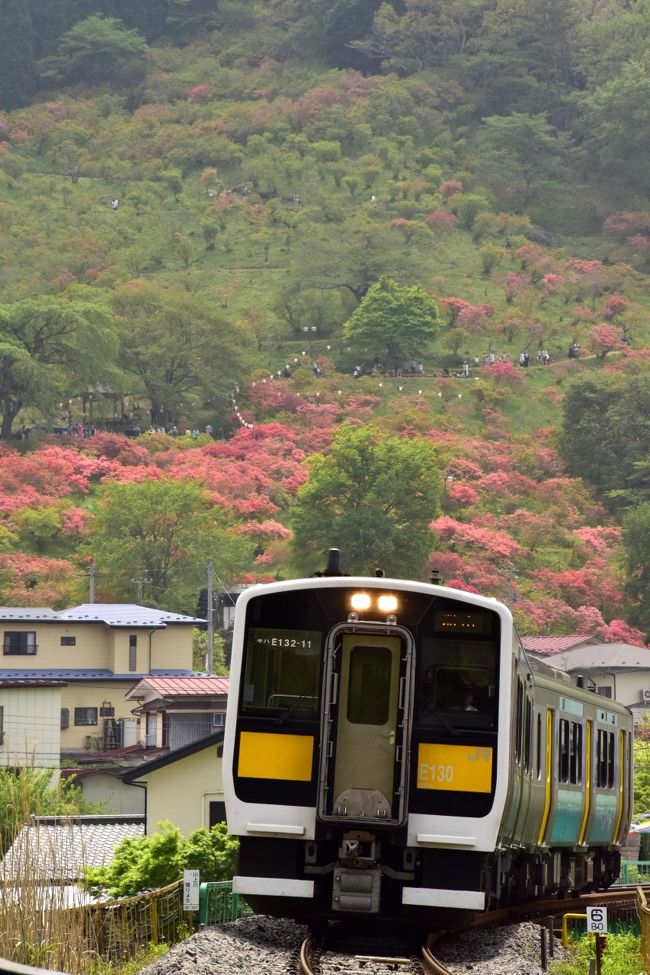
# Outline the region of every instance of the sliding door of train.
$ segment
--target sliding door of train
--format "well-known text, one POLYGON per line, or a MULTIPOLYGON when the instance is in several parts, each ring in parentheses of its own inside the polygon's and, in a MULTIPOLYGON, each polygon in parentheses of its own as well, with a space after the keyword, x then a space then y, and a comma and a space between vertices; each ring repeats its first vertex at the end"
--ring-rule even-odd
POLYGON ((397 627, 382 627, 373 632, 366 629, 341 626, 332 633, 327 643, 323 729, 323 745, 320 775, 319 815, 325 820, 399 823, 404 818, 409 726, 406 704, 410 696, 412 657, 412 640, 409 634, 397 627))

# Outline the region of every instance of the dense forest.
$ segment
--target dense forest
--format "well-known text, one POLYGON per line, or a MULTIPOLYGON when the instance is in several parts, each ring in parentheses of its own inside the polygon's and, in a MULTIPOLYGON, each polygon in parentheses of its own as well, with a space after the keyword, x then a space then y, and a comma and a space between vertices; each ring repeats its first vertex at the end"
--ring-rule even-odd
POLYGON ((221 586, 321 569, 329 545, 341 547, 344 569, 418 577, 437 569, 446 582, 508 600, 524 633, 590 632, 610 641, 645 642, 650 631, 650 207, 646 144, 650 137, 649 0, 394 0, 139 0, 0 0, 0 601, 16 605, 64 605, 86 599, 91 576, 98 600, 135 600, 194 613, 210 560, 221 586))

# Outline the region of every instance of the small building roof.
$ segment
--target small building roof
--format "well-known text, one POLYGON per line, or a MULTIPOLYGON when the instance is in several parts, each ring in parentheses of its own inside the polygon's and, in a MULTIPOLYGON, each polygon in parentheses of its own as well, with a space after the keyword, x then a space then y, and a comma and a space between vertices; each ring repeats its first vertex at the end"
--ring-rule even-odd
POLYGON ((107 815, 81 816, 71 819, 53 816, 34 817, 19 832, 0 865, 0 870, 4 879, 22 880, 28 872, 31 880, 50 882, 71 882, 82 878, 84 868, 101 866, 111 861, 117 846, 127 837, 138 838, 145 835, 145 815, 124 815, 107 815))
POLYGON ((13 607, 0 607, 0 622, 45 622, 102 623, 111 628, 127 627, 165 628, 169 625, 177 624, 194 625, 205 624, 206 620, 200 618, 133 604, 89 603, 58 611, 47 608, 13 607))
POLYGON ((594 638, 588 635, 582 634, 571 634, 560 636, 528 636, 522 637, 522 643, 525 650, 539 656, 549 656, 569 650, 579 646, 590 645, 595 642, 594 638))
POLYGON ((145 691, 154 693, 161 698, 165 698, 205 696, 227 696, 229 689, 229 678, 224 676, 196 675, 189 676, 144 676, 126 695, 127 699, 142 696, 145 691))

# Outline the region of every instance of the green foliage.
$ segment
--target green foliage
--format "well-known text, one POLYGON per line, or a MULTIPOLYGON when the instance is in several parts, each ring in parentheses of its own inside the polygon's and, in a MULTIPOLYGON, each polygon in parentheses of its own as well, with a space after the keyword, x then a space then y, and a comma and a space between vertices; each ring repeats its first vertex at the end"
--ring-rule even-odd
POLYGON ((641 728, 644 737, 635 737, 634 742, 634 803, 633 816, 639 816, 650 811, 650 740, 646 737, 650 730, 648 720, 644 719, 641 728))
POLYGON ((248 565, 252 544, 230 534, 224 519, 213 505, 206 489, 198 482, 165 478, 137 483, 107 483, 98 494, 94 507, 95 517, 89 541, 84 547, 92 554, 98 571, 98 587, 103 599, 110 601, 128 601, 133 591, 134 572, 143 581, 144 602, 191 614, 194 610, 196 595, 202 584, 207 563, 212 560, 221 579, 230 579, 248 565))
POLYGON ((194 830, 187 838, 169 821, 159 822, 157 832, 150 836, 124 839, 115 850, 114 857, 110 864, 86 870, 84 881, 89 889, 106 891, 113 897, 134 895, 144 889, 164 887, 181 878, 185 869, 199 869, 202 882, 229 880, 233 875, 238 847, 237 841, 228 834, 225 823, 219 823, 210 830, 203 828, 194 830))
MULTIPOLYGON (((607 939, 607 946, 602 958, 602 975, 634 975, 643 971, 643 962, 641 954, 640 939, 635 935, 627 933, 623 934, 608 934, 607 939)), ((551 975, 586 975, 589 971, 589 961, 595 957, 595 942, 593 936, 585 936, 575 942, 573 948, 575 960, 569 963, 563 962, 551 962, 549 969, 551 975)))
POLYGON ((423 439, 404 439, 376 434, 368 427, 357 428, 345 426, 336 433, 331 451, 327 456, 317 455, 311 459, 309 480, 299 491, 292 512, 294 535, 293 550, 297 562, 304 568, 312 571, 321 566, 329 547, 339 547, 345 554, 345 571, 351 573, 372 573, 375 567, 382 567, 388 575, 407 578, 421 578, 433 540, 428 524, 438 508, 440 484, 437 455, 433 447, 423 439))
POLYGON ((97 84, 109 82, 118 85, 132 85, 144 78, 145 66, 144 59, 147 49, 147 43, 136 30, 128 30, 121 21, 115 18, 93 14, 75 25, 63 35, 58 44, 57 53, 44 59, 36 66, 43 80, 66 84, 84 83, 97 84))
POLYGON ((66 300, 51 296, 43 296, 0 307, 0 407, 2 411, 2 437, 11 435, 14 420, 21 409, 28 406, 37 406, 44 410, 51 409, 68 384, 92 384, 104 379, 119 377, 114 362, 116 350, 116 337, 110 313, 94 293, 91 297, 83 290, 78 297, 66 300))
POLYGON ((625 491, 638 474, 638 463, 646 460, 650 441, 650 388, 647 371, 643 370, 637 375, 595 375, 582 378, 571 385, 567 392, 563 414, 560 447, 568 470, 573 474, 584 478, 596 487, 602 497, 608 493, 612 504, 619 504, 625 500, 625 491))
POLYGON ((401 286, 389 277, 381 277, 379 281, 371 288, 358 307, 343 326, 343 337, 370 359, 377 355, 383 362, 386 370, 391 371, 404 367, 412 360, 420 360, 429 348, 440 324, 439 313, 435 300, 419 285, 401 286))
MULTIPOLYGON (((192 669, 197 672, 207 672, 207 664, 208 644, 207 632, 193 629, 193 658, 192 669)), ((229 670, 225 658, 225 640, 221 634, 214 633, 214 643, 212 673, 218 676, 228 676, 229 670)))
POLYGON ((81 789, 76 785, 73 778, 54 779, 52 770, 31 768, 27 767, 16 772, 12 769, 0 768, 0 856, 8 849, 21 827, 30 820, 31 815, 56 815, 73 818, 80 814, 100 811, 101 807, 84 799, 81 789))
POLYGON ((650 640, 650 502, 647 501, 626 513, 623 524, 623 536, 626 576, 625 590, 630 602, 629 619, 647 633, 650 640))

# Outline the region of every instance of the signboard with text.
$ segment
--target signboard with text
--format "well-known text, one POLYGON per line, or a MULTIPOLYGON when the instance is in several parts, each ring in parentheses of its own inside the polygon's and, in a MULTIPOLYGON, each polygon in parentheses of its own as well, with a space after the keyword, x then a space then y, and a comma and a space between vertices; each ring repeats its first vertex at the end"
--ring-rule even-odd
POLYGON ((184 870, 183 875, 183 909, 186 911, 199 911, 199 893, 200 883, 199 870, 184 870))

